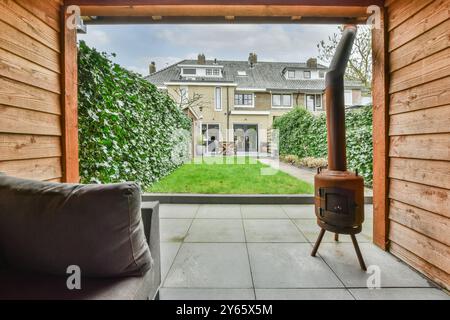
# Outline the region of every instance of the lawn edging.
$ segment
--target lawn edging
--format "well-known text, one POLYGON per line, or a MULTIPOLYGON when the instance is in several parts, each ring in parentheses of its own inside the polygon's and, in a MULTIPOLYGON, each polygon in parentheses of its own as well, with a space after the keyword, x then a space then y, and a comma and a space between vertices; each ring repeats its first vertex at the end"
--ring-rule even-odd
MULTIPOLYGON (((276 194, 274 195, 266 194, 262 195, 252 194, 236 194, 232 195, 224 194, 192 194, 144 193, 142 197, 142 201, 147 202, 157 201, 163 204, 314 204, 314 195, 280 195, 276 194)), ((370 196, 365 196, 365 204, 372 204, 374 199, 370 196)))

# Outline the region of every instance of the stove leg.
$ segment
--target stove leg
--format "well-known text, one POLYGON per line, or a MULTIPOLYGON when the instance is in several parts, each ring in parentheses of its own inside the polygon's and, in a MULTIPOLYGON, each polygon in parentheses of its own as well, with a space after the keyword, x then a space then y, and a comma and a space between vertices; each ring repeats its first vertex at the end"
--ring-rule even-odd
POLYGON ((320 233, 319 234, 318 238, 314 246, 313 250, 311 254, 311 256, 315 257, 321 242, 325 233, 325 229, 321 229, 320 233))
POLYGON ((356 239, 356 236, 352 234, 351 237, 358 259, 361 269, 365 271, 367 270, 365 263, 360 250, 358 243, 356 239))
POLYGON ((337 243, 339 240, 339 234, 337 233, 335 233, 334 239, 337 243))

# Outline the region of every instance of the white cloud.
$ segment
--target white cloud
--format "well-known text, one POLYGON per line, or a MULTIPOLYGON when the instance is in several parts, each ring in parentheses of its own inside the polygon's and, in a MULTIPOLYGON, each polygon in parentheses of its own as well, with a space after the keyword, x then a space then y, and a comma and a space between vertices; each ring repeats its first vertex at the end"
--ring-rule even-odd
POLYGON ((96 47, 103 47, 111 44, 111 39, 108 33, 104 31, 100 30, 96 29, 98 30, 89 30, 87 34, 79 36, 80 40, 84 40, 88 45, 96 47))

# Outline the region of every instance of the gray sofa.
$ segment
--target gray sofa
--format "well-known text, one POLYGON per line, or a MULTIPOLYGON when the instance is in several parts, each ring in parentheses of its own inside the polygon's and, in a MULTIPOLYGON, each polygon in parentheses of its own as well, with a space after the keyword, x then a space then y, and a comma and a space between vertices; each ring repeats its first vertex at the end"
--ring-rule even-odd
POLYGON ((157 299, 161 280, 158 203, 141 203, 141 195, 139 186, 133 183, 127 183, 107 185, 83 185, 40 182, 15 178, 0 174, 0 299, 67 299, 94 300, 98 299, 117 300, 157 299), (68 266, 77 266, 81 272, 81 289, 69 289, 67 282, 72 274, 68 266))

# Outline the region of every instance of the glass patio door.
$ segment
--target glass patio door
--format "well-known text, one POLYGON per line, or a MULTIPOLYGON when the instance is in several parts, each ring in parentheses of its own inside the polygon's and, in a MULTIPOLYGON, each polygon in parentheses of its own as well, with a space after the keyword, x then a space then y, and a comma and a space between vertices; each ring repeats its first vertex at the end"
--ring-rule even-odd
POLYGON ((236 145, 237 152, 239 153, 246 152, 244 153, 254 152, 258 152, 258 125, 236 124, 233 126, 234 132, 234 141, 236 145))

